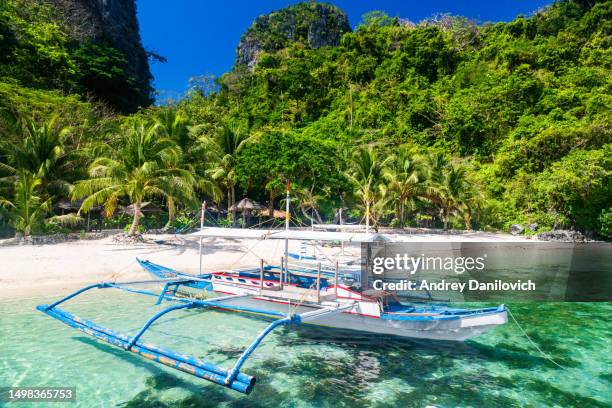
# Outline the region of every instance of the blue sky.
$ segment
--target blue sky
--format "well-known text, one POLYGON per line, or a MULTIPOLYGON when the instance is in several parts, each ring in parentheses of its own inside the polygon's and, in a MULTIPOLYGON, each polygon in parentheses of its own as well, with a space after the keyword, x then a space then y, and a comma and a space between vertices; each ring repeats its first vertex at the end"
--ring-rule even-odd
MULTIPOLYGON (((182 0, 137 0, 138 15, 144 47, 167 57, 168 63, 153 63, 154 86, 159 92, 158 100, 178 97, 185 91, 190 77, 205 74, 219 75, 231 69, 235 58, 235 50, 241 35, 251 24, 257 16, 299 2, 286 0, 244 0, 222 1, 182 0)), ((552 0, 422 0, 418 1, 406 0, 332 0, 327 2, 337 5, 347 13, 352 27, 356 27, 364 13, 374 10, 381 10, 392 16, 399 16, 416 22, 438 13, 449 13, 468 17, 480 22, 495 21, 508 21, 520 14, 528 14, 548 4, 552 0)))

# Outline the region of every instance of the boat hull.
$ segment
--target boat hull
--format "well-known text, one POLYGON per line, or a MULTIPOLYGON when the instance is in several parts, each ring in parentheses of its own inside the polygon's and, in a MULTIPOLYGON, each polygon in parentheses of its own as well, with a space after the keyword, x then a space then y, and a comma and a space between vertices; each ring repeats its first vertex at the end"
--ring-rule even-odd
MULTIPOLYGON (((505 307, 493 308, 486 312, 475 314, 471 316, 458 316, 453 318, 433 319, 423 318, 415 320, 409 319, 398 320, 398 318, 384 313, 376 316, 374 311, 378 304, 371 302, 358 301, 353 308, 347 311, 329 316, 322 316, 303 323, 342 329, 412 338, 455 341, 463 341, 483 333, 507 322, 507 312, 505 307)), ((302 304, 296 307, 288 302, 270 298, 257 296, 256 292, 239 288, 213 283, 213 289, 221 293, 243 294, 250 293, 254 296, 229 300, 226 304, 243 307, 283 313, 291 311, 299 314, 319 309, 315 304, 311 306, 302 304)), ((322 301, 321 306, 326 306, 331 303, 322 301)))
MULTIPOLYGON (((289 302, 285 299, 262 296, 258 280, 234 278, 233 282, 229 282, 230 277, 223 274, 212 274, 210 280, 196 282, 181 286, 181 290, 195 297, 205 291, 210 291, 222 294, 240 295, 247 294, 252 296, 227 301, 228 305, 274 312, 299 314, 316 310, 322 306, 329 306, 354 303, 353 307, 341 313, 315 318, 304 323, 341 329, 422 339, 463 341, 481 334, 507 322, 507 312, 505 307, 481 309, 461 315, 440 316, 433 313, 429 316, 424 316, 405 314, 381 313, 379 304, 372 300, 364 300, 360 294, 340 285, 338 289, 338 296, 332 301, 323 301, 318 305, 309 305, 305 302, 289 302), (301 303, 296 308, 296 303, 301 303)), ((139 260, 140 264, 152 275, 159 278, 186 278, 190 276, 162 266, 139 260)), ((273 289, 278 286, 278 282, 266 282, 264 288, 273 289)), ((322 290, 323 294, 333 291, 332 287, 322 290)))
POLYGON ((181 291, 189 294, 194 295, 203 291, 208 291, 212 290, 212 286, 210 283, 210 274, 200 276, 183 273, 151 262, 147 260, 143 260, 136 258, 139 265, 155 279, 194 279, 194 281, 181 286, 181 291))

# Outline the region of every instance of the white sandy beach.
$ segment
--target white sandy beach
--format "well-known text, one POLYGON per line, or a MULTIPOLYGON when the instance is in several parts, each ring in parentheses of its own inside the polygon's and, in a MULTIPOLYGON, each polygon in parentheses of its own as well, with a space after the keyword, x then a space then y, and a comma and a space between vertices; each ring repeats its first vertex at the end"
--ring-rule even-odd
MULTIPOLYGON (((149 275, 140 268, 136 261, 137 257, 190 273, 198 273, 198 242, 173 235, 147 235, 147 243, 131 244, 113 242, 111 237, 98 240, 85 240, 43 245, 0 246, 0 299, 49 296, 57 296, 91 283, 102 281, 125 281, 150 279, 149 275)), ((214 239, 205 241, 204 270, 209 271, 258 265, 260 257, 269 262, 278 264, 284 250, 284 241, 276 240, 265 241, 214 239)), ((526 239, 506 234, 476 232, 460 235, 426 234, 401 235, 400 240, 414 242, 520 242, 526 239)), ((300 251, 300 242, 290 242, 290 251, 300 251)), ((350 247, 348 251, 359 254, 359 247, 350 247)), ((327 248, 323 251, 335 252, 339 250, 327 248)))

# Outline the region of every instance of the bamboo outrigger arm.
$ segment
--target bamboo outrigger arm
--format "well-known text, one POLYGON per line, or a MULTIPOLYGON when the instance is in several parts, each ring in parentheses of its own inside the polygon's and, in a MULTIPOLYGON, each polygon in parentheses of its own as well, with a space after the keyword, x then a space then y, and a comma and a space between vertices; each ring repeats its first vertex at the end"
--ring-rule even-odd
POLYGON ((142 282, 132 282, 121 284, 105 282, 87 286, 49 305, 39 305, 37 309, 58 320, 97 339, 156 362, 246 394, 251 393, 256 381, 255 377, 239 372, 243 365, 268 334, 278 327, 290 324, 298 324, 311 319, 334 313, 338 313, 352 307, 352 304, 340 307, 325 307, 301 314, 287 315, 279 312, 257 309, 222 303, 223 301, 245 297, 250 295, 230 295, 207 300, 187 299, 165 294, 168 286, 177 286, 188 281, 185 280, 159 280, 167 283, 161 294, 150 291, 128 287, 129 285, 142 282), (258 313, 276 319, 263 330, 244 351, 231 369, 227 369, 208 362, 142 341, 141 338, 154 322, 166 314, 176 310, 195 308, 207 307, 240 312, 258 313), (157 297, 159 302, 164 299, 182 303, 161 310, 148 320, 134 336, 122 334, 70 313, 57 307, 61 304, 85 292, 95 288, 102 289, 110 288, 157 297))

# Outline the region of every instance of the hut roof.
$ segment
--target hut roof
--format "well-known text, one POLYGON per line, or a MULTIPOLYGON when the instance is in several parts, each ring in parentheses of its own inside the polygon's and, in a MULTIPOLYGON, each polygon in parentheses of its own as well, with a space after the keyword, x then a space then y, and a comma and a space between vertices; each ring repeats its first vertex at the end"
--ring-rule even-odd
POLYGON ((278 219, 284 219, 286 216, 286 212, 282 210, 278 210, 274 208, 272 217, 270 215, 269 208, 264 208, 266 209, 259 210, 257 214, 258 216, 265 217, 277 218, 278 219))
POLYGON ((262 205, 248 198, 244 198, 237 203, 236 203, 230 207, 230 211, 245 212, 245 211, 249 212, 254 210, 258 210, 264 208, 262 205))

